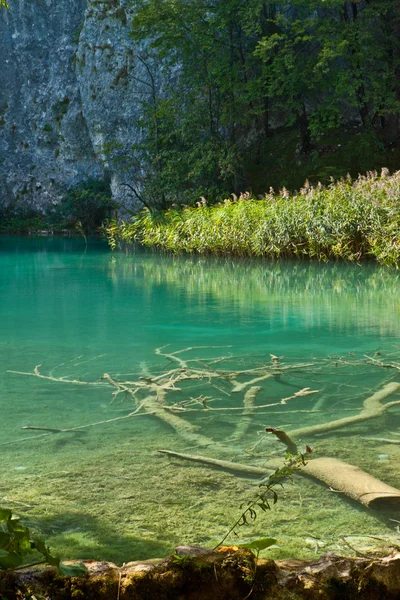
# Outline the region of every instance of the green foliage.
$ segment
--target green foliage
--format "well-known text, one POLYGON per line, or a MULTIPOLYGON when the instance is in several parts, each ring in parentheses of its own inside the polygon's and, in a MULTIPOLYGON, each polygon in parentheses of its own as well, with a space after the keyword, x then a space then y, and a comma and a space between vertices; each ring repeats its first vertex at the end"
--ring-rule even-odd
POLYGON ((333 178, 337 180, 346 177, 349 172, 352 178, 357 178, 359 174, 374 170, 379 171, 386 166, 391 172, 397 171, 400 159, 400 146, 394 145, 390 147, 379 141, 374 132, 348 126, 326 131, 313 139, 313 148, 310 154, 301 156, 298 152, 298 135, 295 128, 281 130, 264 141, 261 147, 260 158, 263 165, 262 169, 255 164, 255 156, 252 152, 246 155, 246 168, 252 183, 251 189, 254 195, 262 194, 272 186, 276 189, 285 187, 290 190, 297 190, 301 188, 306 177, 313 182, 320 182, 327 187, 333 178))
POLYGON ((0 233, 16 234, 27 234, 45 229, 47 229, 48 224, 44 215, 36 210, 21 203, 17 206, 0 207, 0 233))
POLYGON ((174 203, 194 203, 201 196, 218 200, 232 192, 265 189, 266 185, 288 185, 292 170, 309 165, 308 172, 325 182, 327 173, 339 177, 349 171, 353 174, 388 164, 392 143, 399 137, 400 99, 400 45, 399 8, 390 0, 363 3, 338 0, 288 0, 278 4, 269 0, 222 0, 210 4, 204 0, 135 0, 132 38, 139 43, 146 40, 146 51, 137 57, 144 74, 130 74, 143 88, 140 125, 143 139, 132 148, 130 156, 113 155, 110 160, 123 160, 138 188, 135 192, 145 206, 161 209, 169 208, 174 203), (354 155, 334 148, 328 154, 338 155, 326 163, 323 137, 329 135, 339 136, 344 126, 348 129, 347 140, 354 140, 354 155), (273 138, 279 128, 295 134, 289 153, 273 138), (380 161, 378 146, 386 160, 380 161))
MULTIPOLYGON (((275 505, 278 500, 277 487, 283 487, 284 480, 291 480, 295 472, 302 468, 307 464, 305 460, 304 455, 300 454, 295 456, 287 451, 283 467, 277 469, 260 484, 259 489, 253 498, 243 503, 240 508, 245 508, 237 520, 225 535, 217 547, 221 545, 232 533, 236 534, 237 528, 247 525, 251 521, 255 521, 259 511, 265 512, 271 509, 271 506, 275 505)), ((251 541, 250 543, 240 544, 241 547, 255 551, 258 557, 260 551, 273 545, 278 541, 274 538, 264 538, 251 541)))
POLYGON ((227 0, 210 5, 201 0, 193 2, 162 0, 140 0, 135 6, 135 16, 132 34, 136 41, 148 40, 148 31, 152 31, 152 42, 149 50, 138 58, 147 71, 148 97, 143 101, 141 127, 144 134, 142 143, 132 148, 131 164, 136 173, 140 171, 135 165, 147 165, 144 175, 139 178, 143 196, 149 206, 166 209, 173 203, 192 203, 202 195, 221 199, 230 190, 242 190, 245 183, 241 153, 250 130, 255 132, 255 122, 264 110, 264 104, 257 96, 256 90, 263 87, 262 82, 255 83, 261 62, 254 59, 253 52, 256 47, 256 38, 246 38, 242 21, 246 13, 240 2, 227 0), (161 85, 160 78, 169 71, 173 74, 170 85, 161 85))
POLYGON ((37 563, 44 562, 52 566, 56 566, 62 575, 76 576, 84 574, 87 570, 85 566, 81 563, 72 565, 66 565, 61 562, 60 558, 52 555, 49 548, 41 538, 36 536, 32 536, 29 528, 22 525, 19 517, 13 515, 11 510, 0 507, 0 569, 14 569, 23 566, 26 562, 26 557, 36 551, 42 555, 43 559, 37 563))
POLYGON ((61 202, 49 216, 49 221, 56 224, 60 228, 79 230, 84 235, 95 233, 100 227, 105 220, 111 217, 117 205, 112 201, 110 187, 102 181, 90 180, 74 188, 71 188, 65 195, 61 202))
POLYGON ((104 222, 112 216, 117 205, 112 201, 110 187, 102 181, 90 180, 74 188, 71 188, 65 195, 57 206, 48 210, 46 214, 30 206, 21 199, 17 204, 0 207, 0 233, 15 234, 29 234, 41 231, 55 232, 66 231, 77 232, 85 238, 89 234, 96 233, 104 222))
POLYGON ((255 551, 257 556, 261 551, 270 547, 277 543, 277 539, 267 537, 269 538, 260 538, 248 543, 240 543, 240 547, 253 551, 255 551))
POLYGON ((252 586, 250 594, 251 594, 256 580, 257 568, 258 565, 257 560, 261 551, 275 545, 277 543, 277 539, 273 538, 260 538, 248 543, 241 543, 240 547, 251 552, 255 556, 255 560, 252 564, 251 560, 249 563, 250 572, 250 576, 249 580, 252 586))
POLYGON ((373 258, 382 264, 397 266, 400 262, 400 171, 390 176, 385 168, 380 176, 373 172, 352 182, 350 177, 331 184, 327 189, 320 185, 313 187, 307 181, 299 192, 292 196, 285 188, 279 194, 269 193, 262 199, 257 199, 247 193, 211 207, 204 201, 196 207, 173 208, 163 213, 157 213, 145 210, 128 223, 112 222, 105 228, 112 248, 121 242, 126 243, 138 242, 144 245, 174 252, 229 254, 277 258, 282 257, 307 257, 319 260, 339 259, 356 262, 366 258, 373 258))
POLYGON ((192 561, 195 556, 194 554, 184 554, 186 555, 173 554, 171 563, 181 568, 185 568, 188 564, 192 562, 192 561))

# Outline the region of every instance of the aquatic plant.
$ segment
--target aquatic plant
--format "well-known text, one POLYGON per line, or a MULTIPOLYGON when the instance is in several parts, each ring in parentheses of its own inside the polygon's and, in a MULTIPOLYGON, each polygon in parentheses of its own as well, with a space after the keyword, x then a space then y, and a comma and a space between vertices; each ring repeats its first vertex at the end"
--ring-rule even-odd
POLYGON ((305 257, 324 261, 340 259, 355 262, 368 258, 386 265, 398 266, 400 259, 400 170, 390 176, 384 168, 381 175, 371 172, 353 181, 350 177, 334 182, 327 189, 321 185, 313 186, 307 181, 301 190, 291 195, 285 188, 276 193, 272 190, 261 199, 253 196, 247 192, 211 206, 204 200, 194 207, 174 207, 162 213, 144 210, 129 222, 111 222, 104 228, 112 249, 120 244, 137 242, 146 246, 173 252, 205 253, 217 255, 227 254, 276 258, 305 257))
POLYGON ((45 563, 57 567, 60 574, 73 576, 77 575, 81 575, 87 571, 87 568, 81 563, 70 565, 63 564, 60 558, 51 554, 49 549, 44 540, 37 536, 32 536, 31 532, 29 528, 21 524, 19 517, 13 514, 11 510, 4 508, 0 508, 0 569, 15 569, 26 565, 26 557, 36 551, 43 556, 42 560, 37 561, 31 564, 37 565, 45 563))
MULTIPOLYGON (((271 509, 271 502, 273 506, 278 500, 277 487, 283 487, 284 481, 293 479, 293 474, 306 465, 304 454, 292 455, 288 449, 283 466, 279 467, 272 473, 259 485, 259 489, 256 493, 253 498, 243 503, 240 508, 244 510, 219 543, 217 547, 222 545, 224 542, 232 533, 237 535, 237 528, 248 524, 248 520, 255 521, 259 510, 265 512, 271 509)), ((241 543, 240 546, 247 549, 256 551, 256 558, 258 558, 259 552, 277 543, 276 538, 263 538, 247 543, 241 543)), ((308 445, 305 452, 312 453, 311 449, 308 445)), ((293 444, 289 437, 285 437, 293 444)))

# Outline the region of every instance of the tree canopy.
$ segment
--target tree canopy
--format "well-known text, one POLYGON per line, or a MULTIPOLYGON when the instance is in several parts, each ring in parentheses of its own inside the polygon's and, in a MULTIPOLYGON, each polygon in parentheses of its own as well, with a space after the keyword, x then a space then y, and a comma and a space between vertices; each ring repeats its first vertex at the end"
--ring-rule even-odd
MULTIPOLYGON (((277 3, 271 0, 135 0, 132 36, 141 48, 146 39, 146 50, 138 53, 138 59, 147 67, 149 94, 143 105, 141 126, 144 133, 143 141, 132 149, 131 160, 147 164, 140 183, 144 196, 153 204, 164 207, 174 202, 193 201, 203 195, 216 198, 224 194, 253 188, 255 192, 265 191, 266 178, 259 174, 280 170, 286 162, 313 165, 326 150, 321 141, 346 130, 354 143, 355 170, 365 167, 376 168, 384 165, 371 163, 375 156, 386 156, 399 136, 400 94, 400 4, 392 0, 294 0, 277 3), (283 131, 288 135, 280 138, 276 134, 283 131), (291 147, 285 155, 287 139, 291 147)), ((316 173, 322 180, 328 172, 316 173)), ((352 165, 342 165, 345 170, 351 170, 352 165)))

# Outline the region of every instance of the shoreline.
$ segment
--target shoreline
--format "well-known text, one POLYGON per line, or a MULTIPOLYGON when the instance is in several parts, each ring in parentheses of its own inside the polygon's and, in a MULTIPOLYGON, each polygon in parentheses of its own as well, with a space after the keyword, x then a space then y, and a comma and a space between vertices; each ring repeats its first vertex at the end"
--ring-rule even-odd
POLYGON ((0 571, 0 593, 8 598, 34 597, 38 600, 47 597, 57 600, 71 599, 124 600, 168 600, 180 598, 199 600, 241 600, 248 597, 254 600, 320 600, 333 600, 343 596, 349 600, 362 597, 369 600, 379 599, 394 600, 400 592, 400 552, 381 558, 365 557, 347 558, 328 553, 312 561, 289 559, 278 560, 258 559, 249 551, 236 546, 222 547, 217 551, 191 546, 177 548, 176 553, 167 558, 131 562, 118 567, 113 563, 98 561, 84 561, 89 573, 80 577, 59 576, 54 567, 22 568, 18 571, 0 571))

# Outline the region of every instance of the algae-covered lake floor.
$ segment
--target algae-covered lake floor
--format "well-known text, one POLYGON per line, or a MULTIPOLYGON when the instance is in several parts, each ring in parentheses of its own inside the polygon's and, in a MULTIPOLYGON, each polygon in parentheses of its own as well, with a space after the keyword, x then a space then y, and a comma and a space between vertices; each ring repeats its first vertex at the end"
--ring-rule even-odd
MULTIPOLYGON (((31 529, 41 532, 54 552, 65 558, 109 560, 118 563, 173 554, 176 544, 215 546, 239 517, 242 503, 253 499, 259 483, 208 466, 161 455, 159 449, 224 459, 260 467, 272 457, 283 461, 285 449, 272 435, 265 439, 265 426, 291 431, 361 413, 364 400, 390 382, 399 381, 400 283, 396 272, 370 265, 351 265, 175 258, 142 252, 112 254, 102 242, 65 239, 0 239, 0 453, 0 505, 12 508, 31 529), (232 374, 217 381, 204 374, 197 380, 175 381, 182 391, 169 389, 158 405, 143 407, 143 401, 154 396, 149 379, 172 370, 179 378, 179 358, 189 356, 197 370, 224 368, 232 374), (240 385, 253 378, 233 375, 233 371, 255 368, 254 380, 275 362, 274 355, 288 371, 246 386, 233 393, 234 377, 240 385), (135 397, 118 386, 128 379, 145 384, 135 397), (74 431, 53 433, 23 427, 67 429, 103 422, 108 422, 74 431), (246 390, 260 386, 253 406, 244 407, 246 390), (154 352, 164 346, 164 355, 194 346, 193 350, 172 359, 154 352), (167 425, 167 414, 189 423, 187 427, 167 425), (106 373, 119 382, 116 388, 102 376, 106 373), (157 406, 163 408, 163 418, 154 414, 157 406), (307 387, 314 393, 294 396, 307 387), (77 383, 61 382, 63 377, 77 383), (391 363, 386 367, 373 362, 391 363)), ((262 552, 266 558, 314 558, 329 550, 340 554, 393 549, 399 541, 400 511, 382 514, 304 476, 297 475, 278 492, 278 503, 226 541, 233 544, 267 536, 278 538, 278 546, 262 552)), ((400 488, 399 440, 400 406, 395 405, 378 417, 327 433, 299 436, 299 446, 312 445, 314 457, 334 457, 356 466, 393 487, 400 488)), ((383 402, 397 402, 400 398, 398 390, 383 402)))
MULTIPOLYGON (((6 474, 7 486, 1 488, 3 502, 24 518, 26 524, 42 532, 54 552, 66 558, 108 559, 119 564, 132 560, 165 556, 174 552, 174 546, 185 544, 214 547, 241 513, 240 504, 253 496, 254 482, 198 466, 186 466, 153 454, 159 445, 158 437, 162 438, 163 446, 178 447, 173 437, 160 428, 152 445, 136 431, 126 432, 127 440, 118 443, 115 452, 96 452, 96 458, 90 456, 90 450, 72 448, 75 456, 65 457, 63 471, 54 456, 54 441, 43 444, 43 462, 38 461, 37 468, 43 468, 43 474, 35 473, 33 469, 6 474)), ((231 544, 271 535, 279 540, 279 547, 263 554, 273 558, 289 557, 312 558, 327 551, 349 555, 354 554, 340 536, 396 535, 396 524, 373 511, 365 509, 309 480, 296 477, 295 483, 286 485, 277 503, 269 513, 260 515, 253 525, 241 529, 239 538, 230 538, 231 544)), ((369 461, 361 458, 354 443, 352 450, 352 460, 378 477, 382 475, 382 469, 371 462, 382 450, 381 446, 371 449, 369 461)), ((387 451, 391 461, 399 463, 399 448, 391 446, 387 451)), ((400 487, 399 475, 389 470, 385 479, 400 487)), ((23 453, 15 452, 15 463, 22 463, 23 453)), ((348 459, 347 452, 341 452, 342 458, 348 459)), ((355 548, 358 542, 349 540, 355 548)))
MULTIPOLYGON (((173 554, 175 545, 198 545, 213 548, 242 513, 241 504, 252 499, 258 488, 258 480, 239 477, 227 472, 161 455, 159 449, 216 457, 216 449, 191 447, 170 427, 152 415, 140 415, 68 433, 21 432, 21 439, 33 439, 3 446, 0 495, 2 502, 21 516, 27 525, 41 532, 55 552, 66 558, 109 560, 119 563, 173 554)), ((259 511, 257 519, 228 538, 228 543, 235 544, 266 536, 277 537, 279 546, 264 551, 264 556, 275 558, 312 558, 328 551, 344 554, 388 552, 400 542, 398 514, 372 510, 304 476, 297 475, 278 492, 278 502, 266 513, 259 511)), ((400 488, 400 445, 363 439, 382 435, 382 430, 396 432, 400 416, 399 409, 393 408, 390 413, 345 430, 312 437, 313 455, 335 457, 357 466, 394 487, 400 488)), ((284 451, 278 443, 265 438, 262 425, 279 425, 287 408, 284 404, 267 417, 265 413, 256 417, 245 441, 235 442, 238 453, 232 460, 259 466, 273 456, 284 460, 284 451)), ((230 437, 238 419, 204 410, 194 419, 198 428, 223 444, 232 445, 230 437)), ((287 414, 297 422, 324 422, 337 413, 344 415, 358 411, 340 403, 338 408, 307 414, 306 407, 315 404, 318 394, 297 398, 287 414)), ((132 410, 132 401, 124 398, 107 405, 89 423, 127 416, 132 410)), ((57 395, 59 385, 62 390, 81 386, 50 381, 45 383, 57 395)), ((64 411, 60 420, 65 428, 71 426, 64 411)), ((338 388, 346 385, 342 375, 338 388)), ((204 388, 209 391, 208 383, 200 383, 204 388)), ((352 367, 352 381, 357 379, 352 367)))

